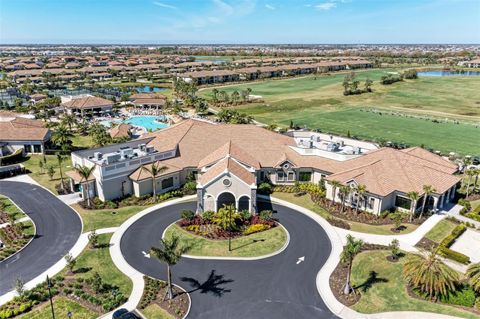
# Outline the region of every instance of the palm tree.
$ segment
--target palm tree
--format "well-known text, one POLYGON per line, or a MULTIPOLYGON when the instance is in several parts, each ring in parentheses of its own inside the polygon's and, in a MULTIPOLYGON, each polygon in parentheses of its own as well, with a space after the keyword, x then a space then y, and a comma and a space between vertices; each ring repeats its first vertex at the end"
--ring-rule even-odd
POLYGON ((338 181, 334 180, 329 182, 332 187, 332 203, 335 204, 335 202, 336 192, 337 188, 341 187, 343 185, 338 181))
POLYGON ((213 219, 214 223, 224 230, 227 230, 232 231, 235 227, 235 222, 238 215, 233 204, 232 205, 228 205, 224 204, 222 208, 220 208, 218 212, 215 214, 213 219))
POLYGON ((72 142, 71 139, 73 135, 65 125, 61 124, 54 131, 51 139, 53 143, 61 147, 63 151, 64 150, 67 150, 69 146, 72 142))
POLYGON ((95 166, 90 167, 84 166, 77 166, 73 169, 81 176, 80 182, 81 184, 83 180, 84 181, 83 185, 85 186, 87 205, 89 208, 91 205, 90 199, 89 184, 88 179, 92 173, 95 168, 95 166))
POLYGON ((342 263, 348 263, 348 270, 345 287, 344 288, 344 294, 349 294, 352 290, 350 282, 350 278, 352 265, 354 257, 360 252, 363 245, 364 244, 362 240, 356 240, 352 235, 347 235, 347 242, 343 249, 341 254, 340 259, 342 263))
POLYGON ((480 293, 480 263, 476 263, 469 266, 467 270, 466 275, 469 280, 469 284, 475 291, 480 293))
POLYGON ((365 195, 367 191, 365 185, 360 184, 355 186, 354 190, 357 195, 357 201, 355 209, 355 211, 358 215, 358 211, 360 204, 360 202, 366 202, 364 198, 365 195))
POLYGON ((178 263, 182 255, 186 253, 191 248, 185 245, 179 246, 179 238, 177 235, 173 235, 170 239, 166 238, 164 239, 160 239, 161 246, 159 248, 153 247, 151 248, 150 253, 159 260, 167 265, 167 275, 168 295, 169 299, 173 299, 172 280, 171 281, 172 276, 171 267, 178 263))
POLYGON ((61 182, 60 186, 63 191, 64 189, 64 182, 63 175, 62 164, 65 159, 65 157, 58 153, 57 154, 57 159, 59 166, 59 171, 61 179, 61 182))
POLYGON ((346 199, 351 190, 351 189, 349 186, 341 185, 339 189, 340 196, 341 200, 341 213, 343 213, 345 206, 346 199))
POLYGON ((432 187, 434 186, 428 185, 424 185, 423 187, 424 195, 421 212, 419 218, 420 219, 422 218, 425 208, 428 197, 432 194, 436 192, 436 189, 432 187))
POLYGON ((160 162, 154 162, 150 167, 150 168, 146 166, 142 166, 142 170, 144 170, 148 172, 151 176, 152 180, 152 184, 153 196, 155 202, 157 201, 156 196, 156 177, 168 169, 166 166, 160 166, 160 162))
POLYGON ((469 194, 470 186, 471 182, 471 178, 476 174, 474 169, 467 169, 464 174, 468 176, 466 190, 466 198, 468 198, 469 194))
POLYGON ((418 289, 427 294, 432 298, 437 298, 442 295, 446 295, 450 291, 455 290, 459 277, 458 273, 443 263, 437 256, 437 250, 429 251, 426 256, 415 254, 411 254, 404 265, 403 272, 406 279, 411 286, 418 289))
POLYGON ((480 168, 478 169, 474 169, 475 180, 474 183, 473 191, 475 191, 477 187, 479 177, 480 173, 480 168))
POLYGON ((217 96, 219 91, 217 90, 219 89, 215 88, 212 90, 213 98, 213 102, 215 105, 218 101, 218 96, 217 96))
POLYGON ((77 120, 75 116, 72 114, 65 114, 62 119, 62 124, 68 126, 69 130, 72 131, 72 126, 76 125, 77 124, 77 120))
POLYGON ((413 191, 408 193, 407 192, 407 197, 411 200, 410 215, 410 222, 412 222, 413 216, 415 214, 415 210, 417 203, 418 200, 420 196, 418 192, 413 191))

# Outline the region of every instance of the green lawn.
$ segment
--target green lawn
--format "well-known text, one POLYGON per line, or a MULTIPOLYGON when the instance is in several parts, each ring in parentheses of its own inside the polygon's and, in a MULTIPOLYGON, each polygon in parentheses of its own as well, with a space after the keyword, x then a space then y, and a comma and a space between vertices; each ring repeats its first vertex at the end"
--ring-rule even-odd
POLYGON ((425 236, 427 238, 437 243, 440 243, 444 238, 450 234, 453 229, 457 226, 457 224, 451 221, 444 219, 443 219, 432 228, 425 236))
POLYGON ((165 236, 168 238, 175 234, 180 237, 181 241, 192 247, 188 254, 198 256, 236 257, 253 257, 260 256, 272 253, 282 248, 287 239, 287 235, 285 231, 282 227, 276 227, 263 232, 253 234, 232 240, 232 251, 228 252, 228 240, 211 240, 198 236, 192 234, 182 229, 175 224, 168 227, 165 236))
POLYGON ((150 305, 145 308, 146 309, 141 310, 142 314, 148 319, 171 319, 175 318, 166 311, 156 304, 150 304, 150 305))
MULTIPOLYGON (((67 315, 69 311, 73 314, 72 319, 92 319, 97 318, 99 314, 92 311, 82 306, 78 303, 64 297, 54 298, 54 310, 56 318, 68 318, 67 315)), ((45 304, 33 311, 19 317, 17 318, 28 319, 51 319, 52 315, 50 305, 49 303, 45 303, 45 304)))
MULTIPOLYGON (((41 171, 39 166, 39 162, 43 160, 43 155, 29 155, 23 163, 26 169, 30 171, 29 176, 31 177, 41 185, 45 187, 51 191, 55 194, 57 194, 55 187, 56 184, 60 184, 60 174, 58 161, 56 155, 45 155, 46 160, 46 164, 42 164, 46 167, 53 166, 55 171, 55 174, 51 180, 50 177, 47 173, 47 169, 45 168, 41 171)), ((70 158, 68 158, 62 162, 63 173, 64 181, 67 182, 65 172, 72 169, 71 166, 71 162, 70 158)))
POLYGON ((0 202, 2 202, 4 206, 3 212, 4 211, 6 213, 10 215, 14 215, 17 220, 26 216, 16 205, 12 203, 12 201, 8 198, 0 195, 0 202))
MULTIPOLYGON (((92 249, 88 247, 85 249, 77 259, 74 271, 81 269, 82 273, 75 274, 75 277, 82 277, 87 278, 92 276, 94 272, 98 272, 101 277, 102 277, 103 281, 119 287, 120 292, 125 296, 129 296, 132 289, 132 283, 130 279, 119 270, 115 266, 110 256, 109 247, 109 242, 112 235, 110 234, 102 234, 98 236, 99 248, 92 249)), ((64 275, 66 275, 66 271, 64 271, 64 275)))
POLYGON ((107 209, 89 210, 83 209, 79 204, 75 204, 71 206, 81 215, 83 221, 84 227, 83 231, 85 232, 97 229, 112 227, 117 227, 119 226, 130 217, 143 210, 148 208, 150 206, 135 206, 123 207, 115 209, 107 209))
MULTIPOLYGON (((275 124, 285 127, 292 121, 297 125, 320 129, 325 132, 343 135, 349 134, 365 139, 401 142, 413 145, 422 145, 445 152, 453 151, 464 154, 479 154, 480 148, 473 136, 480 136, 480 128, 476 127, 480 118, 480 109, 477 105, 480 101, 480 77, 459 77, 423 78, 401 82, 386 86, 379 84, 380 77, 392 69, 375 69, 366 71, 358 71, 357 76, 362 85, 364 78, 368 77, 374 80, 373 93, 350 96, 343 96, 342 83, 345 73, 338 73, 328 76, 294 78, 278 80, 269 80, 223 87, 218 89, 230 92, 251 88, 252 94, 262 96, 265 103, 253 103, 237 107, 251 115, 257 120, 269 124, 275 124), (444 120, 445 118, 458 119, 461 123, 433 123, 432 119, 444 120), (373 109, 379 112, 366 112, 373 109)), ((200 95, 207 97, 212 97, 211 89, 201 90, 200 95)))
MULTIPOLYGON (((274 192, 272 196, 292 203, 306 208, 316 213, 322 217, 326 219, 333 216, 331 214, 322 208, 317 205, 311 200, 309 195, 300 196, 296 196, 292 193, 274 192)), ((396 234, 390 230, 395 226, 393 224, 383 225, 373 225, 365 224, 357 222, 345 220, 350 226, 352 231, 362 232, 366 233, 382 235, 391 235, 396 234)), ((411 232, 418 228, 419 225, 407 224, 409 225, 403 225, 407 228, 400 233, 402 234, 406 234, 411 232)))
POLYGON ((476 315, 453 307, 412 298, 408 294, 406 288, 406 283, 402 274, 405 257, 396 263, 392 263, 386 260, 386 256, 390 253, 383 251, 370 251, 359 254, 354 260, 352 274, 352 284, 357 287, 362 296, 359 302, 351 307, 355 310, 362 313, 373 313, 393 311, 421 311, 438 313, 466 318, 478 318, 476 315), (376 278, 371 278, 373 273, 376 278))

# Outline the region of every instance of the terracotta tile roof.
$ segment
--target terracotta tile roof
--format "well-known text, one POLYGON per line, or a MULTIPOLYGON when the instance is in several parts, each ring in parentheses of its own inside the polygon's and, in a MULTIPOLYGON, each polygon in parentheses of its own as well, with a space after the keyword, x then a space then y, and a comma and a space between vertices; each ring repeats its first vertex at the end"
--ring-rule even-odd
POLYGON ((225 158, 225 157, 229 156, 234 158, 240 162, 257 169, 261 168, 260 167, 260 163, 256 159, 251 156, 245 151, 230 141, 229 141, 222 146, 208 155, 199 162, 198 167, 204 167, 214 163, 221 159, 225 158))
POLYGON ((44 127, 45 125, 42 121, 23 118, 19 117, 14 117, 16 118, 6 121, 0 121, 0 141, 45 141, 50 133, 49 129, 44 127))
POLYGON ((450 161, 432 153, 431 152, 420 147, 413 147, 408 149, 400 150, 403 152, 421 159, 421 160, 425 160, 428 161, 445 168, 445 170, 454 173, 458 170, 458 165, 450 161))
POLYGON ((132 94, 129 98, 130 100, 143 99, 160 99, 165 100, 166 98, 166 96, 160 93, 157 93, 154 92, 150 93, 138 93, 132 94))
POLYGON ((110 136, 113 138, 129 137, 130 135, 130 130, 132 127, 132 125, 123 123, 119 124, 120 125, 115 126, 109 130, 110 136))
POLYGON ((133 104, 138 105, 161 105, 161 106, 166 104, 166 100, 164 99, 157 98, 155 99, 136 99, 132 101, 133 104))
MULTIPOLYGON (((209 155, 229 142, 237 148, 240 149, 251 157, 250 161, 254 160, 259 163, 261 167, 273 167, 282 158, 282 154, 286 151, 285 145, 296 145, 293 138, 270 131, 254 125, 238 125, 216 124, 198 120, 186 120, 168 128, 147 134, 146 137, 155 137, 149 144, 154 147, 157 151, 162 152, 170 150, 177 149, 177 157, 169 160, 175 165, 182 167, 198 167, 200 162, 209 155)), ((296 158, 291 159, 296 162, 296 158)))
MULTIPOLYGON (((65 172, 65 176, 66 175, 74 180, 75 183, 78 183, 85 182, 77 171, 73 170, 71 171, 69 171, 65 172)), ((94 181, 95 179, 96 178, 92 175, 94 174, 90 174, 87 180, 88 181, 94 181)))
POLYGON ((395 191, 400 191, 406 193, 413 191, 423 194, 423 185, 432 185, 437 191, 437 193, 443 193, 460 181, 459 177, 452 175, 452 169, 446 165, 440 165, 436 163, 438 159, 433 160, 431 156, 418 157, 421 151, 414 151, 415 155, 389 148, 383 148, 371 152, 362 157, 342 162, 343 170, 341 168, 338 172, 327 177, 327 180, 336 180, 344 184, 354 179, 357 183, 366 185, 368 192, 379 195, 385 196, 395 191))
POLYGON ((102 98, 94 96, 88 96, 86 97, 73 99, 70 101, 62 104, 63 106, 67 108, 84 109, 95 108, 105 106, 113 106, 114 103, 112 101, 102 98))
POLYGON ((140 167, 131 174, 129 176, 130 179, 134 181, 140 181, 148 179, 151 179, 151 174, 144 169, 142 167, 146 167, 150 169, 154 163, 158 163, 158 167, 166 166, 164 167, 168 168, 158 176, 162 176, 181 171, 183 169, 174 165, 165 163, 165 161, 159 161, 146 165, 144 165, 140 167))
POLYGON ((218 176, 224 172, 228 172, 234 175, 249 185, 256 184, 255 175, 242 165, 237 162, 233 159, 228 157, 219 161, 199 177, 199 182, 203 185, 207 184, 218 176))

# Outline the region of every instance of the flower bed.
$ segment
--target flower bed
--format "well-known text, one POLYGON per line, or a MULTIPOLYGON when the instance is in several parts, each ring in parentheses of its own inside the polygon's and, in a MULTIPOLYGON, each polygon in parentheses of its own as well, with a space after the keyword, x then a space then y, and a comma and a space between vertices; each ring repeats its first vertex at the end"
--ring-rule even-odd
POLYGON ((166 288, 167 286, 165 282, 145 276, 144 275, 145 286, 144 290, 139 306, 140 309, 144 309, 152 304, 156 304, 166 311, 174 317, 179 319, 184 317, 189 307, 189 299, 185 292, 173 285, 174 298, 172 300, 168 300, 165 298, 166 294, 166 288))
MULTIPOLYGON (((76 278, 66 278, 58 276, 50 280, 52 285, 51 290, 52 297, 57 296, 63 296, 99 314, 112 310, 119 306, 128 299, 118 292, 118 288, 103 281, 97 272, 92 277, 84 278, 80 277, 76 278)), ((12 318, 30 311, 36 308, 49 300, 49 294, 46 281, 32 289, 24 292, 19 296, 15 297, 13 300, 0 307, 0 319, 12 318)))
POLYGON ((260 232, 276 227, 278 225, 277 221, 273 219, 273 212, 268 210, 263 211, 256 215, 252 215, 247 211, 237 212, 231 207, 226 207, 221 209, 216 213, 209 211, 204 212, 200 215, 195 215, 192 211, 186 210, 182 211, 181 218, 177 223, 181 228, 193 234, 201 236, 208 239, 224 239, 241 237, 260 232))

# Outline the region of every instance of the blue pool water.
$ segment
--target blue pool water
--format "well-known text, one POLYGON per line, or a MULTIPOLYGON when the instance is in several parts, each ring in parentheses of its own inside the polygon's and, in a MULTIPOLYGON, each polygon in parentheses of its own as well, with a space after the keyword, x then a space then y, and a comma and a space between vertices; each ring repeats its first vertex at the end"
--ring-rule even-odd
POLYGON ((138 87, 137 86, 136 91, 139 93, 146 93, 155 92, 159 92, 167 90, 168 89, 164 88, 153 87, 153 91, 151 87, 147 85, 148 86, 138 87))
POLYGON ((157 121, 157 119, 160 120, 164 120, 165 118, 161 116, 134 116, 122 122, 125 123, 131 124, 137 126, 141 126, 149 130, 156 131, 154 130, 162 129, 168 127, 168 124, 162 123, 157 121))
POLYGON ((480 71, 467 71, 459 72, 451 71, 438 70, 434 71, 428 71, 418 72, 418 76, 421 77, 435 77, 454 76, 480 76, 480 71))

